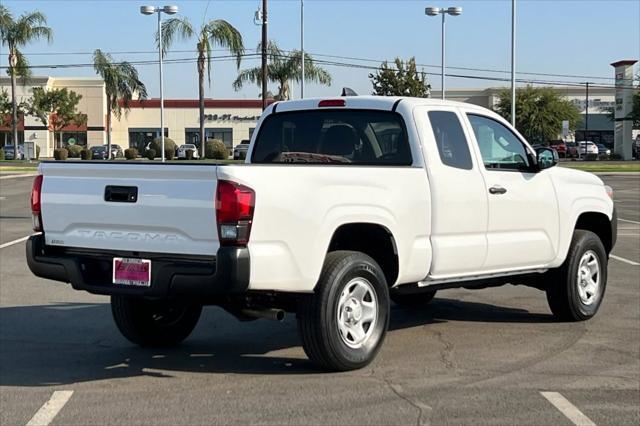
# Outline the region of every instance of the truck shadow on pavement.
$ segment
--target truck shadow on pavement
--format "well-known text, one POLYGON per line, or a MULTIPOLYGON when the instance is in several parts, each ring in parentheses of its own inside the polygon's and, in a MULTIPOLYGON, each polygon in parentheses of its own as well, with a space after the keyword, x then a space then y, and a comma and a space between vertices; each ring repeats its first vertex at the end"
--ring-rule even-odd
MULTIPOLYGON (((194 333, 179 347, 167 349, 150 349, 137 347, 121 337, 112 319, 109 305, 101 303, 62 303, 43 306, 0 307, 0 386, 47 386, 108 379, 144 376, 153 377, 173 377, 172 372, 281 375, 322 373, 307 360, 300 344, 294 315, 289 315, 283 323, 264 321, 240 322, 219 308, 206 308, 194 333)), ((389 332, 446 321, 465 321, 519 323, 551 322, 551 315, 537 314, 523 310, 473 302, 437 298, 423 310, 412 310, 393 305, 389 332)))

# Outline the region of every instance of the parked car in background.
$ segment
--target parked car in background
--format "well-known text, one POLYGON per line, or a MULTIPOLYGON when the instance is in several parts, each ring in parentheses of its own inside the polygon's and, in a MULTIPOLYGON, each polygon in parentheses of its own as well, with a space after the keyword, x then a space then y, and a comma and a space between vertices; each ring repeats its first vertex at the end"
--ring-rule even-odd
POLYGON ((568 142, 564 145, 566 145, 566 158, 576 158, 578 155, 577 144, 574 142, 568 142))
POLYGON ((236 160, 244 160, 246 157, 250 141, 251 140, 244 139, 246 140, 242 140, 240 144, 236 145, 236 146, 233 151, 233 159, 236 160))
POLYGON ((194 160, 199 158, 199 154, 196 145, 192 144, 183 144, 178 148, 177 153, 177 158, 180 159, 186 159, 187 157, 187 151, 193 151, 193 156, 194 160))
POLYGON ((7 145, 3 147, 4 154, 4 158, 8 160, 13 160, 15 159, 22 160, 25 158, 24 153, 24 149, 23 145, 18 145, 18 153, 16 157, 15 150, 15 149, 13 145, 7 145))
POLYGON ((640 136, 638 136, 635 140, 633 144, 633 153, 636 160, 640 160, 640 136))
MULTIPOLYGON (((117 144, 111 144, 111 157, 114 158, 120 158, 124 157, 124 153, 122 147, 117 144)), ((104 145, 105 149, 107 149, 107 145, 104 145)))
POLYGON ((609 159, 611 155, 611 150, 608 148, 603 144, 596 144, 596 145, 598 149, 598 157, 602 159, 609 159))
POLYGON ((105 146, 94 146, 90 148, 90 150, 92 154, 92 159, 99 160, 104 160, 108 158, 107 152, 107 147, 105 146))
POLYGON ((567 146, 563 140, 553 140, 549 142, 550 147, 556 150, 557 153, 560 158, 565 158, 567 155, 567 146))
MULTIPOLYGON (((612 189, 594 174, 557 166, 557 152, 548 148, 535 149, 502 117, 487 109, 467 103, 417 98, 356 96, 339 98, 276 102, 263 112, 245 164, 207 165, 170 163, 162 167, 141 162, 41 163, 32 190, 31 207, 35 233, 27 239, 27 265, 36 276, 72 284, 73 289, 111 296, 111 311, 120 332, 132 342, 144 346, 166 346, 181 343, 195 328, 204 305, 217 304, 240 319, 263 318, 282 320, 287 312, 296 315, 303 348, 312 361, 328 370, 353 370, 371 363, 382 345, 389 323, 391 301, 411 308, 427 305, 438 291, 454 287, 479 288, 509 283, 527 285, 544 291, 551 311, 559 321, 583 321, 595 316, 606 293, 608 258, 616 242, 617 222, 612 189)), ((222 333, 223 324, 209 331, 222 333)))
POLYGON ((598 159, 599 151, 597 146, 594 142, 590 141, 577 141, 579 155, 581 158, 588 159, 598 159))

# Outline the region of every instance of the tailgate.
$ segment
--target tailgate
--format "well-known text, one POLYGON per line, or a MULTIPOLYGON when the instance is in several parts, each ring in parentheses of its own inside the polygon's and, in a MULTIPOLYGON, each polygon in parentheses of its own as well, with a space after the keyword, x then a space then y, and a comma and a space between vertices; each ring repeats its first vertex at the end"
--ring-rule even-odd
POLYGON ((44 176, 42 191, 42 216, 46 245, 127 251, 201 255, 215 255, 219 246, 215 215, 216 165, 116 163, 78 162, 74 163, 42 163, 39 170, 44 176))

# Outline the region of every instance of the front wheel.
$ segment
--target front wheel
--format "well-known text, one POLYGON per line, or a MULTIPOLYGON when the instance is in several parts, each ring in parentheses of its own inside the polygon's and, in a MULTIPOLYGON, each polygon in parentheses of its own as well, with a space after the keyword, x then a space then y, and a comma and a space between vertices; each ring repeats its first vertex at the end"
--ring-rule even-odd
POLYGON ((374 359, 383 342, 389 322, 389 296, 385 277, 379 265, 370 257, 360 252, 346 251, 335 251, 327 255, 320 278, 313 295, 303 300, 299 309, 298 324, 304 350, 308 357, 316 364, 327 370, 340 371, 354 370, 366 366, 374 359))
POLYGON ((592 232, 584 230, 575 230, 565 263, 558 268, 549 272, 549 282, 546 289, 547 299, 551 310, 555 317, 563 321, 580 321, 589 319, 596 314, 603 299, 605 291, 607 278, 607 256, 606 251, 599 237, 592 232))
POLYGON ((112 313, 116 324, 123 336, 133 343, 143 346, 157 347, 177 345, 189 336, 195 327, 201 314, 202 306, 168 301, 151 301, 121 296, 111 296, 111 303, 112 313))

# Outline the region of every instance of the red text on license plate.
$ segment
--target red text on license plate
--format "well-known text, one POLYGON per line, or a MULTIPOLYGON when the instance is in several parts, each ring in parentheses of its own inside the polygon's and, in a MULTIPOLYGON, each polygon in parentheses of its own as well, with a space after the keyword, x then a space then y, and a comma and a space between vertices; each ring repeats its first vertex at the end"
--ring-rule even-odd
POLYGON ((151 261, 146 259, 124 258, 113 258, 113 284, 135 286, 139 286, 150 287, 151 261))

